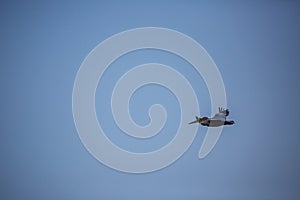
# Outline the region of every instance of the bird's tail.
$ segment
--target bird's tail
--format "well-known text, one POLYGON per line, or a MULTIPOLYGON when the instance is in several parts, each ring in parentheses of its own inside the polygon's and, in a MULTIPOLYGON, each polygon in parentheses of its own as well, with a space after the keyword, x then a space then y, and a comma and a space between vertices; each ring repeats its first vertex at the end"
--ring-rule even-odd
POLYGON ((230 121, 225 121, 225 124, 223 125, 232 125, 236 123, 232 120, 230 121))

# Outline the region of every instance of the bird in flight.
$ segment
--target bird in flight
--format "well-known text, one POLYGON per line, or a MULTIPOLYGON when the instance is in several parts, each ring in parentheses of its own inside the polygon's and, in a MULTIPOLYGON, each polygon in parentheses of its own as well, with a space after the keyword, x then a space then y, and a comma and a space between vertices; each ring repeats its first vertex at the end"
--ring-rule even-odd
POLYGON ((227 121, 226 118, 229 114, 229 111, 230 110, 219 107, 219 112, 214 115, 215 116, 211 118, 205 117, 197 117, 196 115, 196 120, 192 122, 188 123, 190 124, 199 123, 203 126, 213 127, 217 127, 225 125, 233 125, 235 122, 233 120, 227 121))

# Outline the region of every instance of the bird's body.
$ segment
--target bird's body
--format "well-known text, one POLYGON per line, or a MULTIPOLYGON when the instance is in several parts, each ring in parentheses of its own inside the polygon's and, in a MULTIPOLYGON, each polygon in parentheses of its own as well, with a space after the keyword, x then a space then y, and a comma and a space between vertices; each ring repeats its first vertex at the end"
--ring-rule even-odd
POLYGON ((211 118, 205 117, 197 117, 196 115, 196 120, 192 122, 188 123, 190 124, 199 123, 203 126, 213 127, 217 127, 225 125, 233 125, 235 122, 233 120, 227 121, 226 118, 229 114, 229 110, 227 109, 219 108, 219 112, 215 114, 215 116, 211 118))

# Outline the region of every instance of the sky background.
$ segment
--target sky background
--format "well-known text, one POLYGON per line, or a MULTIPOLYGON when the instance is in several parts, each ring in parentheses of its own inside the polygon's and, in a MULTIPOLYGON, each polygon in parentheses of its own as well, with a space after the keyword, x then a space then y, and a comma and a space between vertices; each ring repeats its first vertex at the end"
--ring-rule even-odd
MULTIPOLYGON (((26 1, 0 1, 0 89, 1 93, 0 160, 0 199, 73 199, 259 199, 300 199, 300 134, 299 130, 300 74, 299 60, 300 56, 300 4, 296 1, 219 1, 131 1, 127 2, 107 1, 62 1, 26 1), (198 152, 207 127, 201 127, 192 145, 182 157, 167 168, 148 174, 129 174, 116 171, 105 166, 92 157, 84 147, 79 138, 73 121, 72 110, 72 91, 76 73, 84 59, 97 44, 116 33, 130 29, 148 26, 164 27, 179 31, 193 38, 205 48, 219 68, 226 88, 228 107, 231 111, 230 118, 236 121, 235 126, 225 127, 219 141, 209 156, 202 160, 198 160, 198 152)), ((187 77, 196 91, 202 115, 211 115, 209 94, 201 77, 194 74, 190 65, 174 55, 154 50, 144 50, 129 54, 117 60, 105 74, 98 87, 96 95, 96 107, 99 120, 107 122, 104 129, 116 129, 110 110, 107 106, 110 89, 121 74, 131 67, 148 62, 156 62, 171 65, 187 77)), ((173 137, 172 133, 178 126, 180 115, 177 99, 167 90, 161 87, 149 85, 134 93, 130 106, 133 118, 140 124, 148 124, 147 112, 148 106, 158 102, 165 106, 169 117, 162 134, 150 141, 131 141, 120 132, 115 135, 107 135, 113 142, 122 147, 135 152, 153 150, 162 146, 173 137)))

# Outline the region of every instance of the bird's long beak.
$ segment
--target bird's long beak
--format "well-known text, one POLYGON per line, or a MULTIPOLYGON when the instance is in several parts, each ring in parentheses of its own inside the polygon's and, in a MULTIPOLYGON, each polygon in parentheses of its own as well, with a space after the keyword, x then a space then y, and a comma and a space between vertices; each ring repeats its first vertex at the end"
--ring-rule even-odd
POLYGON ((191 124, 198 123, 198 121, 196 119, 195 121, 188 123, 191 124))

